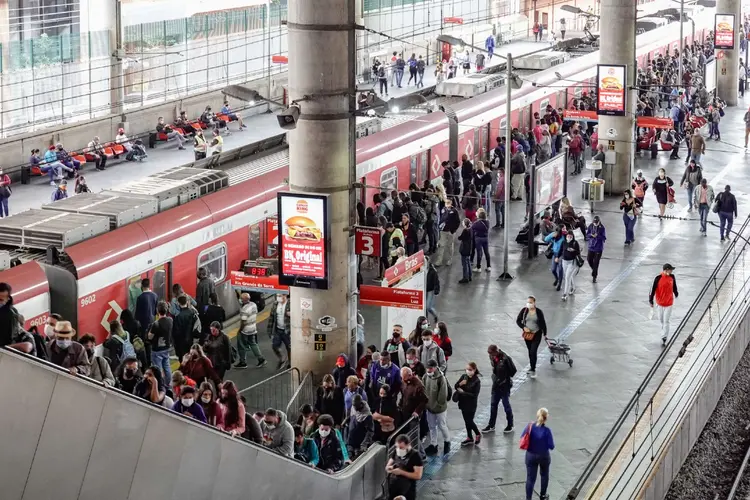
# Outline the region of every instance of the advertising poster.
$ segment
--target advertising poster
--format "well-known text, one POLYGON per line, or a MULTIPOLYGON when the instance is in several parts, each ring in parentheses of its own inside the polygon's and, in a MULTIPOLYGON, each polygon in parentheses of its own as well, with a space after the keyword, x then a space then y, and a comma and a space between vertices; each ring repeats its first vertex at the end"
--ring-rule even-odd
POLYGON ((288 192, 278 194, 278 224, 280 248, 279 255, 280 283, 284 285, 318 288, 328 287, 328 197, 324 195, 314 195, 288 192))
POLYGON ((620 116, 625 116, 626 110, 626 65, 597 65, 597 115, 620 116))
POLYGON ((545 164, 538 166, 536 172, 536 194, 535 192, 536 207, 535 212, 538 213, 562 198, 564 195, 564 178, 565 172, 564 155, 560 154, 545 164))
POLYGON ((715 35, 715 49, 720 50, 733 50, 735 43, 735 16, 732 14, 715 14, 715 27, 714 31, 715 35))

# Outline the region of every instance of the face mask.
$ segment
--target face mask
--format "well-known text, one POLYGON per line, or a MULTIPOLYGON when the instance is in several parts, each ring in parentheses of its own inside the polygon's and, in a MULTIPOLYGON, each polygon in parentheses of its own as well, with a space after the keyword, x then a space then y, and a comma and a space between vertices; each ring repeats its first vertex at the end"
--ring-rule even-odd
POLYGON ((192 405, 194 401, 193 399, 183 398, 181 401, 183 406, 187 408, 188 408, 192 405))
POLYGON ((131 378, 135 375, 135 370, 133 369, 125 369, 124 372, 125 376, 131 378))
POLYGON ((397 448, 396 451, 396 455, 401 458, 405 457, 408 452, 409 451, 405 448, 397 448))
POLYGON ((94 350, 92 349, 88 349, 87 347, 86 352, 89 358, 92 358, 94 354, 94 350))
POLYGON ((330 430, 325 430, 321 429, 320 428, 319 433, 322 438, 326 438, 329 436, 330 432, 330 430))
POLYGON ((52 337, 54 337, 54 326, 47 324, 44 329, 45 336, 49 338, 52 337))
POLYGON ((573 237, 568 236, 567 238, 566 236, 566 240, 569 242, 572 242, 573 241, 573 237))
POLYGON ((433 331, 435 335, 439 335, 440 333, 440 328, 438 327, 436 327, 433 331))
POLYGON ((421 326, 421 327, 424 331, 424 329, 429 329, 429 323, 423 323, 421 326))
POLYGON ((387 369, 390 365, 390 363, 380 363, 380 367, 384 369, 387 369))
POLYGON ((202 402, 206 404, 210 403, 211 401, 211 396, 202 396, 201 399, 202 402))
POLYGON ((271 422, 264 421, 264 423, 266 427, 268 430, 272 430, 275 429, 276 425, 273 423, 269 423, 271 422))
POLYGON ((354 407, 356 411, 361 412, 364 410, 364 405, 355 405, 354 407))
POLYGON ((433 371, 428 373, 429 376, 434 378, 437 377, 439 372, 436 370, 433 371))
POLYGON ((433 341, 431 340, 423 340, 423 345, 426 347, 430 347, 432 345, 433 341))
POLYGON ((396 339, 400 338, 401 334, 400 332, 393 332, 393 334, 392 335, 394 339, 396 339))
POLYGON ((56 342, 58 346, 62 349, 68 349, 72 344, 72 340, 68 339, 57 339, 56 342))
POLYGON ((595 227, 598 227, 599 226, 599 222, 595 222, 593 223, 595 227))
POLYGON ((630 195, 629 194, 625 194, 624 197, 626 200, 630 199, 630 195))
POLYGON ((282 296, 278 296, 276 300, 277 300, 277 303, 281 303, 283 302, 283 298, 282 296))
POLYGON ((527 302, 527 305, 526 305, 528 309, 530 309, 534 308, 535 304, 530 302, 527 302))
POLYGON ((469 377, 475 376, 474 375, 475 372, 472 370, 468 370, 467 368, 466 373, 469 377))

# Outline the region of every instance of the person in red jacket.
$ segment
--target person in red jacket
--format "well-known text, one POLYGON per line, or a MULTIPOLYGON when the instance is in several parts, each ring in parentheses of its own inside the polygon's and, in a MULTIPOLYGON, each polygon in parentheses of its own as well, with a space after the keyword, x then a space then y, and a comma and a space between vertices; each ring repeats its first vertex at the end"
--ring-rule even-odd
POLYGON ((669 322, 671 315, 674 299, 678 297, 678 289, 676 283, 676 279, 673 273, 674 267, 668 263, 663 264, 663 272, 655 277, 649 297, 649 302, 652 308, 654 308, 661 325, 662 337, 661 336, 662 344, 665 345, 669 332, 669 322))
POLYGON ((447 326, 443 321, 439 321, 435 327, 434 332, 433 339, 438 346, 444 351, 445 358, 447 363, 453 351, 452 346, 452 342, 448 334, 447 326))

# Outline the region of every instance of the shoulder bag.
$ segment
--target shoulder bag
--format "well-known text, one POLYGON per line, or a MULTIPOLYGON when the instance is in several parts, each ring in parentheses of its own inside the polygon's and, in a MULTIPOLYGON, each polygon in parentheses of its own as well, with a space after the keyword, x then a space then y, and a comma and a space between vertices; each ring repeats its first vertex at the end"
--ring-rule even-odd
POLYGON ((529 423, 526 428, 526 432, 521 438, 519 444, 519 448, 522 450, 527 450, 529 449, 530 441, 530 434, 532 426, 532 423, 529 423))

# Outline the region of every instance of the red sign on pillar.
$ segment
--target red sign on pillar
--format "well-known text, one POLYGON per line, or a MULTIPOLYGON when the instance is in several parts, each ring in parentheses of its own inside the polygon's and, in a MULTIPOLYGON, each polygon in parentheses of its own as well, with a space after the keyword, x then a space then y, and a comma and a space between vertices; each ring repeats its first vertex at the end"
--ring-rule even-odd
POLYGON ((405 275, 410 275, 421 269, 425 262, 424 253, 423 251, 419 251, 404 260, 385 270, 384 277, 389 286, 403 279, 405 275))
POLYGON ((382 240, 380 230, 376 228, 361 226, 354 226, 355 244, 355 254, 358 255, 374 257, 380 257, 382 253, 382 240))
POLYGON ((413 309, 422 309, 423 305, 424 295, 421 290, 417 290, 394 288, 369 285, 360 285, 359 291, 360 295, 359 300, 361 304, 365 304, 383 307, 391 307, 413 309))

